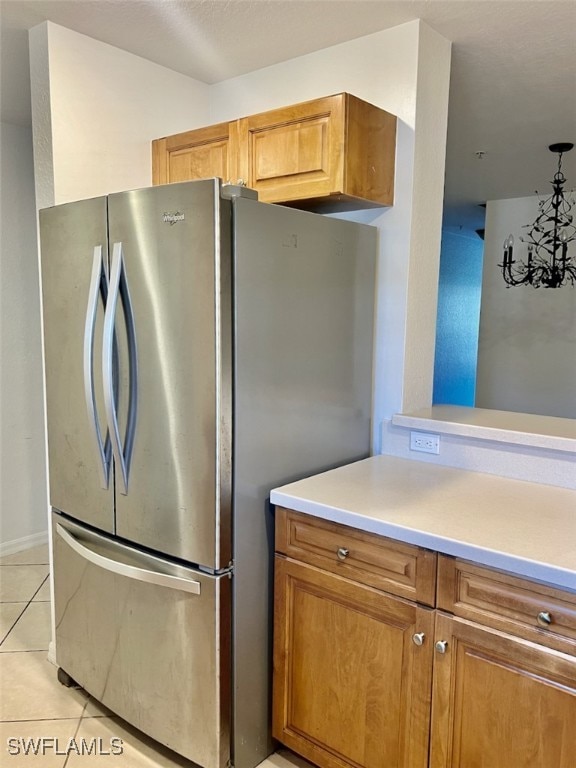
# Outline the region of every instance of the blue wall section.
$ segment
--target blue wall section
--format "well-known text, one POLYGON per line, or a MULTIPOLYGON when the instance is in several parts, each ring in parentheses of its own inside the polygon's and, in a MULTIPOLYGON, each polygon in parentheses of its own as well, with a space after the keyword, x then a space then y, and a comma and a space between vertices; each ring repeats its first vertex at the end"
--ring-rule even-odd
POLYGON ((440 265, 434 377, 433 403, 469 406, 474 406, 482 277, 483 241, 473 232, 454 232, 444 229, 442 235, 440 265))

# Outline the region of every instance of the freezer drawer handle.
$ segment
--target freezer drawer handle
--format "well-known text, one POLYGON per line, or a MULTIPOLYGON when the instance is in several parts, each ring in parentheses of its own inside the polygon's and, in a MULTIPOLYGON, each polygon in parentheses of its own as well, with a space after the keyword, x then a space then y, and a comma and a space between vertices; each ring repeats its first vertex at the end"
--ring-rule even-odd
POLYGON ((102 488, 108 489, 110 476, 112 451, 109 430, 103 441, 97 414, 97 409, 94 385, 94 377, 93 360, 95 327, 99 297, 101 296, 105 307, 106 305, 108 290, 108 282, 106 273, 103 268, 102 245, 94 247, 93 263, 90 284, 86 317, 84 339, 84 378, 85 398, 90 425, 98 451, 100 483, 102 488))
POLYGON ((75 538, 61 525, 57 523, 56 531, 63 541, 79 555, 97 566, 116 574, 142 582, 184 591, 200 596, 201 583, 197 581, 154 571, 122 563, 99 554, 90 549, 82 544, 75 538))
POLYGON ((105 405, 113 452, 117 464, 120 469, 119 488, 121 493, 127 495, 131 460, 135 434, 138 391, 137 351, 134 318, 124 263, 122 243, 114 243, 111 268, 109 296, 104 319, 102 368, 103 372, 105 405), (129 365, 129 401, 124 448, 120 437, 114 383, 115 378, 114 363, 114 333, 116 309, 119 295, 122 303, 125 319, 128 343, 129 365))

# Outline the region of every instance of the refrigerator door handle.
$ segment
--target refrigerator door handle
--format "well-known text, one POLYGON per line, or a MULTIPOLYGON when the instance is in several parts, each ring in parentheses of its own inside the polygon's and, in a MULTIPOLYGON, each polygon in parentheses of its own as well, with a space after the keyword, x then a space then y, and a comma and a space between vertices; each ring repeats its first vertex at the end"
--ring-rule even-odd
POLYGON ((134 318, 124 263, 122 243, 114 243, 110 276, 110 286, 104 321, 103 340, 103 370, 105 406, 114 457, 120 469, 120 493, 127 494, 131 460, 135 434, 138 392, 138 380, 137 351, 134 318), (118 297, 121 298, 125 319, 128 343, 129 367, 129 403, 124 448, 120 436, 116 403, 114 361, 114 335, 115 319, 118 297))
POLYGON ((56 524, 56 534, 81 557, 97 566, 116 574, 142 582, 184 591, 193 594, 200 595, 201 585, 198 581, 171 575, 127 564, 102 555, 98 553, 81 543, 61 525, 56 524))
POLYGON ((101 488, 108 489, 110 477, 112 451, 109 430, 103 441, 97 414, 97 409, 94 385, 94 377, 93 360, 95 327, 99 297, 101 296, 105 307, 106 306, 108 291, 108 281, 102 258, 102 245, 94 247, 93 262, 86 315, 84 338, 84 357, 83 362, 85 398, 89 421, 98 451, 99 462, 98 463, 101 488))

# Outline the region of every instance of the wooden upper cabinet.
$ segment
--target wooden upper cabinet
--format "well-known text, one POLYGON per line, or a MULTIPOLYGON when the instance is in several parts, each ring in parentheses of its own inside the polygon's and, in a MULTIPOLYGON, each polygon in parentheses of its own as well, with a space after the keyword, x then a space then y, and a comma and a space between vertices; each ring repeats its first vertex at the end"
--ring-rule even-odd
POLYGON ((218 175, 225 180, 240 181, 259 192, 259 200, 326 212, 393 205, 394 195, 395 150, 396 142, 396 116, 346 93, 331 96, 243 118, 233 122, 153 141, 154 184, 218 175))
POLYGON ((235 124, 223 123, 195 130, 152 141, 152 173, 154 185, 185 181, 204 178, 219 177, 225 181, 236 180, 236 165, 238 153, 236 143, 237 128, 235 124))
POLYGON ((293 204, 303 200, 322 210, 391 205, 393 201, 396 117, 349 94, 344 93, 304 103, 239 120, 240 162, 240 176, 245 177, 250 187, 257 190, 261 201, 293 204))
POLYGON ((239 134, 242 147, 240 168, 250 187, 258 191, 260 200, 267 202, 283 202, 324 197, 343 192, 345 143, 344 128, 345 95, 342 94, 260 114, 239 121, 239 134))

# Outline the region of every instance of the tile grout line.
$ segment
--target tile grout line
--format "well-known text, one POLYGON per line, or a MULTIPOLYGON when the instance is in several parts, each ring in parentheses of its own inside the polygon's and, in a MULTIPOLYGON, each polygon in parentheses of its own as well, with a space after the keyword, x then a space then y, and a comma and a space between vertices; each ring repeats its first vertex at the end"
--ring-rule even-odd
MULTIPOLYGON (((24 608, 0 642, 0 648, 2 645, 12 632, 17 624, 20 620, 36 596, 49 578, 50 574, 48 573, 46 577, 42 581, 31 597, 27 602, 24 608)), ((5 601, 1 604, 7 605, 5 604, 11 604, 5 601)), ((51 602, 49 601, 36 601, 39 602, 51 602)), ((13 601, 16 602, 25 602, 23 601, 13 601)))
MULTIPOLYGON (((84 711, 88 703, 86 702, 79 717, 73 737, 72 737, 75 741, 80 729, 84 711)), ((61 768, 65 768, 68 763, 70 755, 69 751, 61 768)))
POLYGON ((39 563, 10 563, 0 562, 0 567, 22 567, 49 566, 49 562, 43 563, 45 562, 39 563))
MULTIPOLYGON (((49 571, 48 573, 39 586, 32 596, 29 601, 29 604, 33 601, 35 596, 37 595, 44 585, 49 579, 50 575, 49 571)), ((40 602, 50 602, 48 601, 37 601, 40 602)))
POLYGON ((32 718, 13 720, 1 720, 0 723, 6 724, 7 723, 14 724, 31 722, 29 723, 42 722, 55 722, 72 721, 76 720, 76 717, 51 717, 49 718, 32 718))
MULTIPOLYGON (((4 720, 1 722, 14 724, 21 723, 33 723, 35 722, 52 723, 69 721, 76 722, 72 738, 76 739, 80 729, 82 720, 89 700, 87 699, 78 718, 43 718, 31 720, 4 720)), ((34 603, 34 599, 49 579, 49 572, 42 580, 38 587, 27 601, 13 601, 16 602, 25 602, 23 609, 18 615, 0 642, 0 648, 7 638, 8 638, 29 608, 34 603)), ((21 650, 7 651, 3 653, 41 653, 48 650, 44 649, 35 650, 31 649, 25 649, 21 650)), ((70 752, 66 756, 61 768, 67 768, 70 756, 70 752)), ((11 566, 44 565, 50 564, 30 564, 18 563, 11 566)), ((49 601, 36 601, 39 602, 51 602, 49 601)), ((11 604, 6 601, 4 604, 11 604)), ((4 565, 0 563, 0 567, 4 565)))
MULTIPOLYGON (((39 718, 31 720, 1 721, 3 723, 10 723, 14 724, 21 723, 59 723, 69 721, 73 722, 76 721, 76 726, 73 731, 72 739, 76 740, 76 738, 80 728, 82 717, 78 718, 39 718)), ((67 752, 64 763, 58 768, 66 768, 71 753, 67 752)))
MULTIPOLYGON (((27 609, 30 603, 28 601, 24 607, 4 636, 0 642, 0 651, 2 645, 12 631, 27 609)), ((2 605, 6 605, 10 603, 2 603, 2 605)), ((24 602, 23 600, 19 602, 24 602)))

